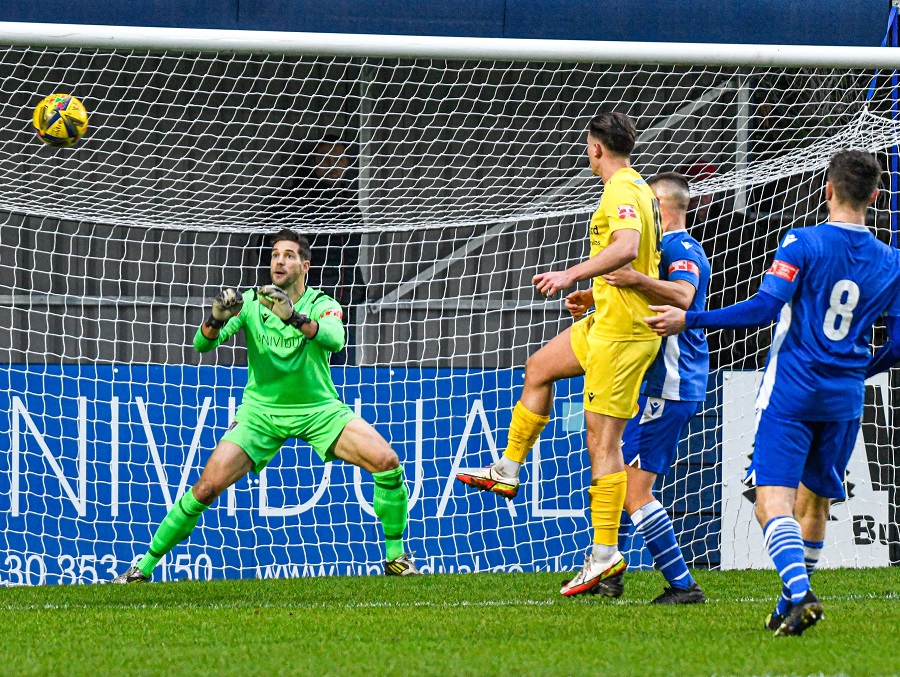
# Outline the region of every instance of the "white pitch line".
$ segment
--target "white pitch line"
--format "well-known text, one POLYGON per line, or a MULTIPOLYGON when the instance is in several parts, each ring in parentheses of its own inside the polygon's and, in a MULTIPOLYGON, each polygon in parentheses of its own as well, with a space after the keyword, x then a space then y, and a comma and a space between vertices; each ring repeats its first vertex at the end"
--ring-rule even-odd
MULTIPOLYGON (((290 604, 257 604, 235 603, 231 604, 147 603, 122 605, 121 609, 280 609, 288 610, 345 609, 466 608, 521 607, 547 607, 573 603, 572 601, 561 598, 538 600, 500 600, 441 602, 422 601, 406 602, 326 602, 290 604)), ((59 610, 82 610, 98 608, 96 604, 6 604, 0 606, 0 610, 7 611, 59 610)), ((893 592, 882 595, 874 593, 825 596, 820 597, 821 601, 842 602, 900 599, 900 593, 893 592)), ((734 603, 772 603, 778 598, 774 596, 763 598, 714 599, 706 601, 708 605, 716 605, 734 603)), ((599 598, 604 605, 628 606, 647 606, 647 601, 640 599, 613 599, 599 598)), ((574 601, 574 603, 583 603, 594 598, 589 597, 574 601)))

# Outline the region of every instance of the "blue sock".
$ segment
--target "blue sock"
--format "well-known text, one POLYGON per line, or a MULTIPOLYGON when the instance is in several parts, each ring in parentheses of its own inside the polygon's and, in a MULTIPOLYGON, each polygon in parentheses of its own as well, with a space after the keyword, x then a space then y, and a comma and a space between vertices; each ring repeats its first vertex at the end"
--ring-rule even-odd
POLYGON ((810 587, 805 562, 803 541, 799 524, 793 517, 787 516, 775 517, 767 523, 763 531, 767 549, 784 584, 789 592, 791 603, 795 604, 801 601, 806 594, 810 587))
POLYGON ((792 606, 792 603, 790 595, 790 591, 787 587, 783 585, 780 597, 776 605, 774 613, 781 616, 787 616, 792 606))
POLYGON ((671 586, 675 588, 687 589, 694 583, 675 537, 673 526, 670 519, 661 504, 654 500, 635 511, 630 517, 636 529, 642 536, 647 547, 653 558, 656 565, 671 586))
POLYGON ((803 541, 804 551, 804 557, 807 574, 810 578, 818 562, 822 550, 824 546, 824 541, 808 541, 804 539, 803 541))
MULTIPOLYGON (((810 578, 815 568, 824 545, 824 541, 808 541, 804 539, 803 541, 805 565, 808 577, 810 578)), ((781 596, 775 608, 775 613, 784 616, 788 614, 792 605, 790 590, 785 586, 783 586, 781 596)))

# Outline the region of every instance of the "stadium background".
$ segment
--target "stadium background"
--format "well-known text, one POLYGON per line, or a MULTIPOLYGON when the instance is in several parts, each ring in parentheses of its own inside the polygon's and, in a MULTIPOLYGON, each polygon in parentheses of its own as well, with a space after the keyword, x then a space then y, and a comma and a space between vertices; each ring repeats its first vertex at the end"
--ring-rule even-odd
POLYGON ((32 3, 4 3, 0 8, 0 21, 196 28, 513 38, 820 45, 876 46, 882 41, 889 2, 878 0, 795 0, 789 3, 730 0, 474 0, 151 0, 99 0, 88 3, 70 3, 63 14, 49 18, 44 8, 32 3))
MULTIPOLYGON (((548 2, 332 3, 257 2, 127 3, 83 3, 72 8, 66 22, 118 25, 497 37, 789 44, 877 45, 881 42, 887 3, 864 3, 818 2, 792 2, 789 12, 769 4, 645 2, 636 14, 635 3, 548 2), (717 15, 714 28, 700 29, 702 16, 717 15)), ((16 274, 2 283, 0 295, 31 287, 52 295, 157 297, 160 303, 137 306, 129 317, 98 304, 92 323, 78 327, 79 345, 72 346, 73 329, 60 317, 41 318, 13 306, 0 345, 11 363, 66 363, 211 364, 214 358, 200 358, 189 348, 193 327, 203 318, 196 308, 175 309, 168 301, 171 296, 208 297, 217 286, 254 284, 259 278, 258 250, 245 248, 245 234, 198 233, 193 240, 173 232, 138 230, 8 215, 0 240, 3 254, 15 251, 16 260, 7 262, 16 274), (95 256, 98 243, 103 243, 102 259, 131 272, 129 281, 94 281, 85 262, 95 256), (220 271, 220 279, 193 279, 196 270, 220 271)), ((558 316, 542 317, 515 311, 515 295, 493 320, 498 331, 473 341, 463 332, 446 341, 455 310, 419 310, 398 306, 392 321, 381 315, 376 336, 366 332, 365 302, 352 320, 365 338, 358 359, 360 365, 412 365, 428 368, 503 369, 521 366, 531 348, 556 333, 558 316), (417 335, 397 334, 391 327, 418 326, 417 335)), ((783 225, 794 217, 771 208, 756 211, 756 228, 764 227, 770 238, 733 240, 734 223, 709 221, 703 234, 715 269, 731 273, 716 277, 710 300, 712 308, 749 297, 761 272, 760 251, 771 251, 783 225), (735 264, 753 258, 756 267, 735 264)), ((687 558, 693 565, 717 565, 715 496, 699 489, 717 479, 714 454, 691 454, 696 467, 679 469, 692 481, 672 484, 664 504, 674 505, 679 527, 692 532, 687 558)), ((544 245, 537 262, 505 256, 509 250, 521 255, 522 248, 496 243, 494 254, 481 257, 476 271, 451 270, 447 276, 468 280, 499 267, 518 270, 581 257, 584 224, 574 218, 572 240, 548 246, 546 236, 535 241, 544 245)), ((415 273, 421 261, 404 259, 405 247, 389 247, 383 238, 377 244, 366 291, 366 302, 382 301, 415 273)), ((765 347, 754 337, 728 336, 719 354, 733 367, 758 368, 765 347)), ((874 424, 864 429, 881 468, 895 468, 894 448, 874 424)), ((356 130, 359 111, 349 104, 354 98, 337 96, 338 107, 328 111, 331 126, 356 130)), ((45 18, 24 4, 0 8, 0 21, 35 21, 45 18)), ((893 530, 896 526, 897 484, 890 470, 877 479, 891 494, 893 530)), ((575 129, 569 137, 556 140, 561 155, 571 155, 582 135, 575 129)), ((215 364, 244 364, 242 350, 222 350, 215 364)), ((433 246, 436 257, 453 253, 442 249, 438 233, 421 233, 423 246, 433 246)), ((426 285, 420 299, 441 299, 445 291, 441 281, 426 285)), ((894 530, 890 536, 892 562, 900 561, 894 530)), ((715 449, 715 441, 693 437, 702 449, 715 449)), ((722 116, 690 123, 701 125, 724 124, 722 116)), ((515 279, 508 288, 521 291, 523 282, 515 279)), ((719 411, 714 395, 709 410, 719 411)), ((635 102, 649 108, 658 101, 635 102)), ((560 221, 543 226, 556 231, 560 221)), ((715 427, 698 421, 698 429, 715 427)))

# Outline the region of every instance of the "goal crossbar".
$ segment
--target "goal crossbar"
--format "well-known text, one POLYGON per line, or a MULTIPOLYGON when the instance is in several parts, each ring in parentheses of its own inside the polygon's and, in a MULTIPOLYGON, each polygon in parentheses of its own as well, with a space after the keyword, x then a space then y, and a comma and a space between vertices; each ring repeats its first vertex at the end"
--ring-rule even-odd
POLYGON ((356 57, 516 60, 554 62, 591 63, 703 64, 713 66, 814 67, 827 68, 900 68, 900 54, 897 50, 874 47, 635 42, 378 35, 141 27, 0 22, 0 44, 8 45, 162 51, 170 50, 356 57))

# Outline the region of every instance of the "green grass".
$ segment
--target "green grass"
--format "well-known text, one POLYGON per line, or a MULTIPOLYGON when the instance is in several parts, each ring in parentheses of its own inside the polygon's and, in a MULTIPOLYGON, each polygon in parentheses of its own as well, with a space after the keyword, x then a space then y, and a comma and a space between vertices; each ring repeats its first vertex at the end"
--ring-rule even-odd
POLYGON ((826 619, 801 637, 776 638, 760 628, 779 588, 774 572, 695 572, 709 599, 708 604, 664 609, 645 604, 662 590, 662 578, 655 572, 629 573, 623 599, 563 599, 558 593, 561 574, 482 574, 425 576, 415 579, 373 577, 195 582, 123 586, 11 588, 0 591, 0 673, 20 675, 338 675, 811 675, 900 675, 900 655, 896 637, 900 624, 900 570, 818 571, 813 582, 826 607, 826 619))

